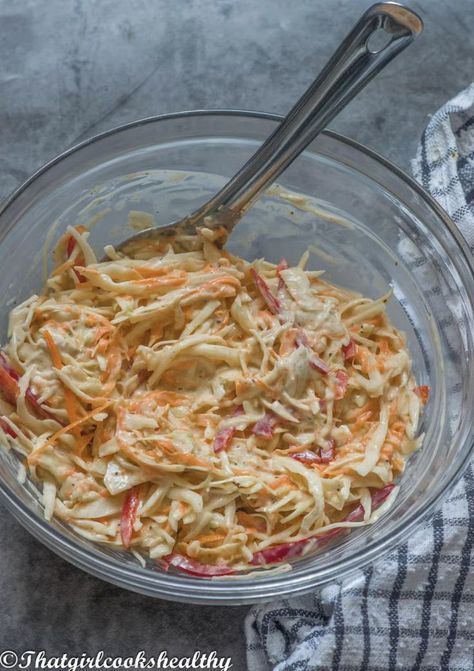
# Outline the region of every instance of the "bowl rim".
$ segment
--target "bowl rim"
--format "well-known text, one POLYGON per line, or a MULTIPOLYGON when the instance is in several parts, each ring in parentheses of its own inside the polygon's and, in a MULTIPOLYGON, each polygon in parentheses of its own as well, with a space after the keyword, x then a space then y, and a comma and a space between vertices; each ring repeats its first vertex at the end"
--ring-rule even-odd
MULTIPOLYGON (((105 555, 94 547, 87 547, 62 533, 38 514, 28 509, 6 482, 0 479, 0 498, 15 517, 30 533, 67 561, 100 578, 125 588, 151 596, 176 601, 218 605, 247 604, 279 598, 278 591, 283 596, 295 596, 309 591, 315 587, 334 580, 334 564, 330 570, 332 575, 324 575, 316 583, 309 574, 298 576, 290 572, 253 579, 231 581, 195 579, 188 576, 159 574, 105 555)), ((284 116, 258 111, 231 109, 198 109, 151 116, 113 127, 75 144, 40 167, 7 198, 0 207, 0 218, 34 182, 56 165, 87 146, 134 128, 164 121, 194 117, 238 117, 280 122, 284 116)), ((363 566, 382 558, 407 538, 411 530, 434 509, 452 489, 467 467, 473 448, 472 444, 459 464, 451 479, 439 496, 431 492, 420 510, 407 516, 406 525, 392 533, 390 540, 372 541, 362 550, 337 561, 338 579, 346 577, 363 566)), ((440 205, 417 181, 396 165, 372 149, 338 132, 326 129, 321 134, 361 153, 381 165, 412 189, 443 222, 462 255, 464 261, 474 277, 474 261, 469 246, 453 221, 440 205)), ((472 304, 474 305, 473 290, 467 290, 472 304)))
MULTIPOLYGON (((68 157, 86 147, 106 138, 130 129, 157 122, 189 117, 214 116, 234 116, 280 122, 284 119, 284 115, 236 108, 217 108, 208 110, 204 109, 188 110, 145 117, 113 127, 73 145, 64 151, 58 154, 38 168, 0 204, 0 217, 27 188, 50 169, 68 157)), ((411 187, 426 202, 431 206, 442 219, 463 250, 467 261, 474 272, 474 266, 470 249, 467 243, 452 219, 430 193, 415 179, 394 163, 375 150, 339 132, 326 128, 317 135, 323 135, 347 145, 357 150, 380 163, 391 172, 395 174, 411 187)))

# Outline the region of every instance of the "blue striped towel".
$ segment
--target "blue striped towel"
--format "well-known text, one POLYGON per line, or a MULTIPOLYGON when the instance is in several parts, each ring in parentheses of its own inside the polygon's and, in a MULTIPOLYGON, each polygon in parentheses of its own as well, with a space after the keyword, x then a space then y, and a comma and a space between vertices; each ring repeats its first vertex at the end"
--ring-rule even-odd
MULTIPOLYGON (((474 558, 474 461, 447 499, 415 535, 386 558, 339 584, 332 584, 304 597, 253 607, 246 621, 248 671, 422 671, 474 671, 474 574, 469 571, 474 558)), ((423 135, 413 166, 414 175, 450 215, 474 251, 474 83, 444 106, 432 117, 423 135)))

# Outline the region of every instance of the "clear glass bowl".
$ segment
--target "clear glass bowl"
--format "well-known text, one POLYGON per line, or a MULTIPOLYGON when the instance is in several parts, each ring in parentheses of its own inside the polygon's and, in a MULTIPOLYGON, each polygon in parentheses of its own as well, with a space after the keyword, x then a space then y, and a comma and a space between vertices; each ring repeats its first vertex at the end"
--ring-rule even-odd
MULTIPOLYGON (((469 249, 446 214, 412 179, 373 152, 335 133, 326 132, 286 171, 279 182, 283 189, 306 195, 307 199, 290 198, 274 187, 258 203, 232 234, 230 248, 248 259, 264 256, 275 262, 283 255, 293 263, 311 243, 319 249, 319 256, 312 256, 312 266, 326 270, 328 279, 374 297, 394 287, 389 312, 394 323, 406 332, 417 379, 433 389, 421 427, 426 434, 423 448, 411 458, 401 482, 401 491, 392 510, 372 526, 357 530, 319 554, 296 561, 291 572, 254 578, 200 580, 172 571, 165 574, 151 561, 143 569, 131 554, 84 540, 59 521, 45 522, 34 484, 18 482, 18 462, 14 454, 0 453, 0 497, 20 522, 35 536, 60 555, 85 570, 122 587, 166 599, 198 603, 241 604, 303 593, 334 579, 339 579, 390 551, 411 534, 459 477, 472 454, 474 418, 473 379, 473 268, 469 249)), ((0 214, 0 249, 1 341, 6 341, 7 315, 12 306, 40 289, 49 262, 45 242, 53 243, 68 225, 96 218, 91 240, 95 247, 129 237, 128 214, 131 210, 146 211, 165 223, 182 216, 207 198, 240 167, 280 120, 275 116, 242 112, 191 112, 148 119, 115 129, 73 148, 44 167, 13 195, 0 214)))

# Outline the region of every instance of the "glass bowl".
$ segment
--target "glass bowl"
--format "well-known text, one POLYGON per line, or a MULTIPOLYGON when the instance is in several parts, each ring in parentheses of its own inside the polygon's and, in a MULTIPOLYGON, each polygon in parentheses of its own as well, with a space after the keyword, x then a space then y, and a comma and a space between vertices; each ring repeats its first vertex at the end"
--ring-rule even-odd
MULTIPOLYGON (((326 550, 295 562, 290 572, 249 578, 201 580, 173 571, 165 573, 151 560, 143 568, 130 553, 84 540, 59 521, 45 522, 35 484, 18 480, 19 464, 14 452, 0 452, 0 496, 8 508, 31 533, 64 558, 92 574, 126 588, 165 599, 208 604, 244 604, 303 593, 329 581, 341 578, 388 553, 411 534, 460 476, 472 453, 474 420, 473 317, 473 269, 469 249, 449 218, 419 185, 393 165, 366 148, 335 133, 324 132, 250 211, 234 232, 228 247, 248 259, 264 256, 275 262, 283 255, 294 263, 310 244, 316 247, 311 266, 324 269, 329 280, 375 298, 393 287, 388 313, 397 327, 405 331, 418 383, 430 385, 432 392, 423 419, 424 445, 411 459, 401 481, 401 491, 391 511, 373 525, 356 530, 326 550)), ((184 215, 205 200, 237 170, 279 123, 280 117, 247 112, 191 112, 146 119, 107 132, 81 144, 53 160, 16 191, 0 213, 0 249, 1 341, 6 340, 7 316, 12 306, 40 289, 49 263, 48 249, 68 226, 94 219, 91 241, 97 249, 131 235, 129 212, 144 211, 165 224, 184 215)), ((140 222, 132 213, 131 223, 140 222)))

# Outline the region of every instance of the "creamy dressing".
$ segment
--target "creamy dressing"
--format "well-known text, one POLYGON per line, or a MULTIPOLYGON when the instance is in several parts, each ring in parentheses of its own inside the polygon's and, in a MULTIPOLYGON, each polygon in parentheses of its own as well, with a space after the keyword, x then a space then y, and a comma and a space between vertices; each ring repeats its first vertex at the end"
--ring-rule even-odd
MULTIPOLYGON (((86 538, 126 548, 201 577, 221 577, 253 567, 285 563, 317 548, 319 543, 351 527, 372 523, 391 506, 398 489, 392 485, 404 467, 406 457, 418 446, 417 423, 429 390, 415 386, 403 337, 389 322, 384 311, 389 295, 374 301, 326 282, 318 272, 304 270, 307 253, 296 267, 259 260, 250 264, 215 246, 210 230, 197 237, 136 242, 127 257, 107 246, 108 260, 99 263, 87 240, 88 232, 80 227, 68 230, 54 251, 55 266, 43 294, 32 297, 11 311, 9 336, 0 365, 1 444, 27 456, 27 470, 19 474, 42 483, 45 517, 59 516, 86 538)), ((129 224, 138 231, 154 222, 132 212, 129 224)))

